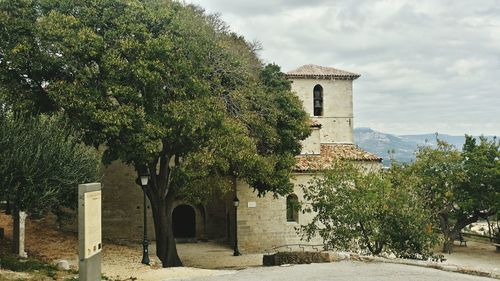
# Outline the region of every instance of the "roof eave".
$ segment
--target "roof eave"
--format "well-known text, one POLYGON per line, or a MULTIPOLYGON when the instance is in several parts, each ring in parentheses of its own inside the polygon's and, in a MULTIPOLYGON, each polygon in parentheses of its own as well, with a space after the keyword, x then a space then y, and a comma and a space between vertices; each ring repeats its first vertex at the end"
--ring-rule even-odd
POLYGON ((358 79, 361 75, 357 74, 347 75, 322 75, 302 74, 287 74, 284 76, 288 79, 314 79, 335 80, 354 80, 358 79))

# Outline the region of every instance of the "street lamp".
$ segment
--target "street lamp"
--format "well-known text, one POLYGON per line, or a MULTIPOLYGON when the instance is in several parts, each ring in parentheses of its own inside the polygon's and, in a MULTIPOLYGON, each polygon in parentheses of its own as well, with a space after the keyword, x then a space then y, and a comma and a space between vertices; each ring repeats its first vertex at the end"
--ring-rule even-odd
POLYGON ((234 251, 233 256, 239 256, 242 254, 239 252, 238 245, 237 226, 237 209, 239 205, 239 200, 236 195, 233 200, 233 203, 235 215, 234 214, 235 220, 235 224, 234 222, 235 228, 235 233, 234 240, 235 238, 234 245, 234 251))
POLYGON ((143 236, 143 253, 142 264, 150 265, 150 261, 148 251, 147 225, 147 207, 146 190, 148 186, 149 176, 147 169, 143 169, 143 170, 139 172, 140 182, 143 192, 143 216, 144 214, 143 223, 144 223, 143 230, 144 231, 143 236))

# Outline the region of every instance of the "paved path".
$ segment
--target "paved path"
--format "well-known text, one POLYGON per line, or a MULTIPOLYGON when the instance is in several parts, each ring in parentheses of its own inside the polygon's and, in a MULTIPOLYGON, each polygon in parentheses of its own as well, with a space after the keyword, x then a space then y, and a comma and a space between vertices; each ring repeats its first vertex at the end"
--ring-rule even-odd
POLYGON ((415 281, 437 280, 442 281, 478 281, 497 280, 488 278, 449 272, 427 268, 395 264, 377 263, 347 262, 332 263, 303 265, 297 265, 286 267, 267 267, 253 268, 242 270, 225 275, 187 279, 175 279, 179 280, 206 281, 251 281, 249 280, 264 281, 324 281, 328 280, 343 281, 359 280, 362 281, 390 281, 394 280, 415 281))

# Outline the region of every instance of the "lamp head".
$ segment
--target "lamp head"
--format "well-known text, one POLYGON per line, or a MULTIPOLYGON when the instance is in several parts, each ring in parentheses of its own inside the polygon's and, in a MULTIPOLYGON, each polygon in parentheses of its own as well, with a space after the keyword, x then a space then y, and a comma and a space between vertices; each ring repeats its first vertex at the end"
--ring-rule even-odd
POLYGON ((140 176, 141 184, 144 187, 148 185, 149 177, 149 175, 142 175, 140 176))
POLYGON ((138 169, 138 174, 141 186, 144 188, 147 187, 149 179, 149 172, 146 165, 140 165, 138 169))
POLYGON ((233 205, 234 207, 238 207, 239 205, 239 199, 235 196, 233 200, 233 205))

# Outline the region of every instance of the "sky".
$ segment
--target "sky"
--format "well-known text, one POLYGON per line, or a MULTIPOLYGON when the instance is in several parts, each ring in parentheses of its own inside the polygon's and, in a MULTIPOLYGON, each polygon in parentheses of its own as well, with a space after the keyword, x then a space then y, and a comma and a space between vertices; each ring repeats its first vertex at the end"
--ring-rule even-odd
POLYGON ((263 48, 260 55, 264 62, 279 64, 285 72, 306 64, 315 64, 337 68, 361 74, 360 78, 354 81, 354 121, 356 127, 367 127, 384 132, 397 134, 444 133, 456 135, 471 134, 500 135, 500 0, 422 0, 416 1, 392 0, 185 0, 202 7, 209 13, 218 13, 234 32, 244 36, 247 40, 260 42, 263 48))

